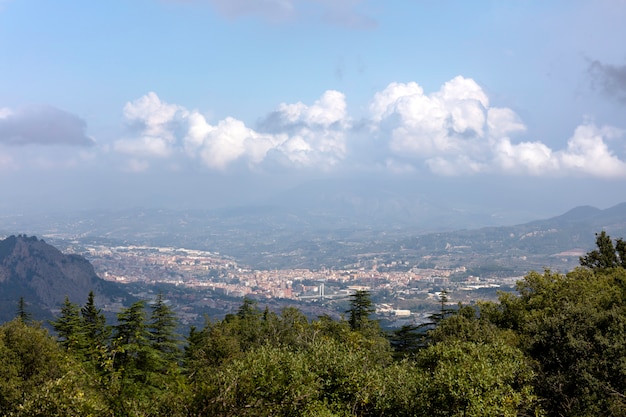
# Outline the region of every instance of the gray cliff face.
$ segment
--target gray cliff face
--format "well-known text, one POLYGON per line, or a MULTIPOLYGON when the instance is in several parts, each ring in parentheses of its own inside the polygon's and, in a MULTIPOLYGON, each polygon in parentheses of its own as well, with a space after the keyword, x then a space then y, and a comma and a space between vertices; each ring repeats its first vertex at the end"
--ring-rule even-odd
POLYGON ((2 305, 0 309, 0 320, 11 319, 15 305, 20 296, 31 306, 35 317, 40 314, 48 316, 48 312, 57 308, 62 304, 66 295, 73 302, 81 304, 85 302, 89 291, 93 291, 103 299, 107 298, 103 294, 113 294, 118 292, 112 284, 101 279, 97 276, 92 265, 83 257, 76 255, 67 255, 45 242, 34 237, 29 237, 21 236, 11 236, 0 242, 0 301, 2 305))

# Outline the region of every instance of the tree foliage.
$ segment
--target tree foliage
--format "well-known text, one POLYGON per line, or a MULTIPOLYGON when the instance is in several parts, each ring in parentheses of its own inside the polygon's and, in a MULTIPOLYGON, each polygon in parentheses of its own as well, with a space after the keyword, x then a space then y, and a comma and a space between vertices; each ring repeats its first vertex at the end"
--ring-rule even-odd
POLYGON ((581 266, 597 270, 603 270, 611 268, 626 268, 626 242, 621 238, 616 239, 614 246, 612 239, 603 231, 599 234, 596 233, 596 244, 597 248, 589 252, 584 256, 580 258, 580 262, 581 266))
POLYGON ((368 292, 358 292, 351 296, 347 319, 336 320, 325 315, 312 321, 293 306, 277 312, 259 308, 258 302, 247 298, 235 313, 192 329, 185 341, 183 356, 176 330, 177 318, 161 293, 151 305, 142 300, 119 312, 115 325, 108 326, 91 293, 82 309, 66 298, 58 318, 51 323, 57 333, 57 342, 35 322, 17 319, 0 326, 0 416, 10 416, 257 416, 483 416, 487 415, 626 416, 626 270, 622 265, 624 245, 620 238, 614 242, 604 232, 597 236, 598 248, 581 259, 581 267, 566 274, 531 272, 517 284, 517 293, 501 293, 498 301, 449 309, 443 293, 439 311, 434 313, 426 327, 404 326, 385 337, 371 315, 375 309, 368 292))
POLYGON ((27 304, 24 298, 20 297, 17 304, 16 314, 16 318, 20 320, 24 323, 30 323, 32 319, 32 315, 28 309, 27 304))
POLYGON ((349 316, 348 321, 352 330, 363 330, 367 328, 370 323, 370 315, 374 313, 375 309, 372 301, 370 292, 366 290, 357 290, 356 292, 350 295, 350 307, 346 312, 349 316))
POLYGON ((59 317, 55 321, 51 321, 51 324, 56 332, 60 343, 66 350, 77 351, 85 347, 85 339, 84 328, 82 325, 80 313, 80 307, 76 304, 72 303, 66 295, 59 317))

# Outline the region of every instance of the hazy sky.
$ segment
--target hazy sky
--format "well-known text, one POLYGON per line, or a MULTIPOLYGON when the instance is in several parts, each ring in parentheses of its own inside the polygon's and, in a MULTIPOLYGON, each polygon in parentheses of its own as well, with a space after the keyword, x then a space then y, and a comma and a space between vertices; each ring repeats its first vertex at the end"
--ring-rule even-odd
POLYGON ((626 199, 626 0, 482 1, 411 0, 401 1, 336 0, 117 0, 100 1, 48 0, 0 0, 0 210, 7 212, 35 206, 43 209, 140 206, 210 206, 247 201, 312 180, 351 179, 397 181, 417 189, 449 191, 458 199, 465 193, 488 204, 527 204, 543 212, 585 203, 605 208, 626 199))

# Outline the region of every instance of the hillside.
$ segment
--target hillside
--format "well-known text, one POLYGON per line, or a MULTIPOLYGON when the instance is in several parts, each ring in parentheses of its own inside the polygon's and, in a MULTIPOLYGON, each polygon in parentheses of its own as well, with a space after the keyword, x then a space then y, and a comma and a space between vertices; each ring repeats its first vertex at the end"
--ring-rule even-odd
POLYGON ((0 242, 0 321, 10 320, 14 316, 18 299, 22 296, 33 315, 39 319, 49 318, 54 310, 60 306, 67 295, 74 302, 84 302, 89 292, 93 290, 100 305, 111 304, 114 298, 127 296, 116 284, 102 280, 96 275, 92 266, 85 258, 77 255, 67 255, 42 240, 22 235, 8 237, 0 242))
MULTIPOLYGON (((507 274, 521 275, 530 270, 541 270, 545 267, 564 272, 578 265, 578 257, 594 246, 594 233, 605 229, 613 238, 626 237, 626 203, 603 209, 587 206, 577 207, 563 214, 547 219, 507 226, 472 227, 473 222, 465 222, 464 228, 443 227, 423 212, 425 227, 382 227, 372 220, 373 213, 363 219, 355 207, 347 205, 344 217, 322 212, 318 203, 317 208, 312 204, 310 211, 295 209, 290 210, 271 207, 242 207, 238 209, 203 211, 131 209, 124 211, 99 211, 37 217, 7 217, 0 221, 0 229, 12 233, 17 230, 42 236, 58 247, 72 251, 83 244, 164 246, 206 250, 233 258, 239 263, 259 269, 306 268, 314 269, 322 267, 340 268, 393 262, 407 266, 422 265, 485 267, 495 271, 507 269, 507 274)), ((450 218, 450 224, 459 222, 452 217, 459 215, 446 210, 437 210, 441 216, 450 218)), ((407 222, 419 213, 406 212, 407 222)), ((394 203, 387 201, 383 206, 394 203)))

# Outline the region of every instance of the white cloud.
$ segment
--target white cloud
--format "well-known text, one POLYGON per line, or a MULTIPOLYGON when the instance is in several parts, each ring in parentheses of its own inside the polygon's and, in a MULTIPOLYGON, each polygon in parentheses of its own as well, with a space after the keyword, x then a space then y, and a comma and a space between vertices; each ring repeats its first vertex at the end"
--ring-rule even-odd
POLYGON ((382 92, 375 95, 370 105, 372 120, 378 123, 375 130, 380 130, 382 135, 391 135, 390 148, 398 154, 409 154, 419 157, 429 157, 441 154, 463 152, 474 146, 473 141, 484 136, 486 116, 485 112, 488 105, 487 96, 473 80, 461 77, 457 77, 443 85, 439 91, 429 95, 424 94, 423 89, 416 83, 392 83, 382 92))
MULTIPOLYGON (((150 92, 144 96, 125 105, 123 112, 125 120, 131 131, 137 135, 130 138, 119 139, 113 143, 113 150, 119 153, 126 154, 136 158, 166 158, 172 155, 177 144, 176 130, 183 119, 188 116, 188 112, 183 107, 162 102, 155 92, 150 92)), ((142 161, 141 169, 137 169, 136 165, 129 170, 134 172, 146 169, 147 161, 142 161)))
POLYGON ((282 103, 253 128, 232 116, 211 124, 201 112, 161 101, 154 92, 126 104, 123 114, 135 135, 115 142, 112 147, 115 152, 127 155, 134 160, 132 171, 146 170, 148 161, 162 159, 183 167, 185 158, 196 161, 209 169, 223 171, 234 167, 255 170, 309 168, 323 170, 356 167, 386 170, 397 173, 410 173, 424 167, 438 175, 502 174, 540 176, 561 176, 626 177, 625 163, 610 149, 608 141, 622 135, 620 130, 587 123, 578 127, 563 149, 554 149, 539 140, 515 141, 512 136, 526 132, 526 127, 512 108, 490 107, 489 97, 474 80, 459 76, 445 83, 438 91, 428 94, 416 83, 392 83, 382 91, 375 94, 369 105, 369 118, 357 124, 353 123, 348 113, 346 98, 341 92, 329 90, 313 103, 282 103))
POLYGON ((626 177, 626 162, 622 161, 610 151, 604 139, 613 139, 623 135, 624 131, 611 127, 604 127, 600 128, 591 123, 587 123, 580 126, 576 129, 573 136, 569 139, 566 150, 559 152, 557 156, 563 168, 569 171, 586 174, 599 177, 626 177))
POLYGON ((586 123, 577 127, 572 137, 568 140, 566 149, 554 151, 541 142, 524 142, 517 144, 512 144, 508 139, 504 139, 498 143, 494 151, 495 155, 494 160, 503 171, 518 174, 561 176, 572 175, 580 175, 596 177, 615 178, 626 177, 626 162, 622 161, 610 151, 605 140, 619 137, 623 132, 617 128, 605 127, 600 128, 591 123, 586 123))
POLYGON ((162 102, 154 92, 126 104, 124 111, 126 121, 139 136, 117 140, 113 146, 114 151, 137 158, 166 158, 179 153, 198 160, 210 169, 223 170, 238 161, 244 161, 250 168, 265 164, 270 153, 283 164, 294 166, 318 166, 322 168, 334 165, 346 155, 346 133, 349 128, 344 95, 336 91, 327 91, 310 106, 303 103, 282 104, 262 122, 259 131, 247 126, 241 121, 229 116, 212 126, 199 111, 189 111, 183 107, 162 102))
POLYGON ((490 137, 497 138, 507 137, 513 133, 517 133, 526 131, 526 126, 520 121, 518 116, 510 109, 506 108, 489 108, 487 116, 487 126, 490 137))
POLYGON ((148 94, 132 102, 127 103, 124 108, 124 116, 129 123, 137 125, 143 130, 145 135, 160 137, 173 142, 172 124, 177 113, 184 110, 182 107, 161 102, 158 96, 153 92, 149 92, 148 94))
POLYGON ((335 123, 343 121, 346 117, 346 107, 345 97, 341 92, 330 90, 324 93, 320 99, 315 102, 312 106, 307 106, 300 102, 293 104, 284 104, 279 105, 277 113, 282 117, 284 124, 292 124, 303 123, 311 125, 318 125, 328 127, 335 123))
POLYGON ((260 123, 260 129, 274 135, 287 135, 276 148, 287 159, 296 165, 328 167, 336 164, 345 157, 347 135, 352 124, 347 115, 347 107, 344 95, 338 91, 328 90, 311 107, 301 103, 279 105, 278 109, 260 123))
POLYGON ((243 122, 229 117, 219 122, 217 126, 209 131, 207 135, 203 137, 203 143, 199 150, 199 154, 202 161, 210 168, 222 170, 235 161, 246 156, 252 165, 260 163, 271 148, 275 146, 274 139, 271 135, 263 135, 245 126, 243 122))
POLYGON ((549 147, 542 143, 538 142, 522 142, 518 144, 512 144, 508 138, 502 138, 495 146, 493 150, 494 156, 494 163, 504 172, 515 174, 521 174, 540 175, 558 171, 559 164, 552 151, 549 147))
POLYGON ((611 151, 606 141, 622 134, 620 130, 609 127, 599 128, 592 124, 585 124, 578 127, 564 150, 556 150, 539 141, 523 141, 516 144, 509 136, 526 132, 526 127, 514 111, 507 108, 490 107, 488 97, 475 81, 461 77, 457 77, 442 86, 439 91, 427 95, 417 83, 392 83, 384 90, 376 94, 369 106, 371 117, 370 124, 372 133, 381 141, 387 141, 391 154, 410 161, 417 166, 423 164, 438 175, 463 175, 475 173, 501 173, 514 175, 549 176, 579 175, 598 177, 626 177, 626 163, 611 151))

